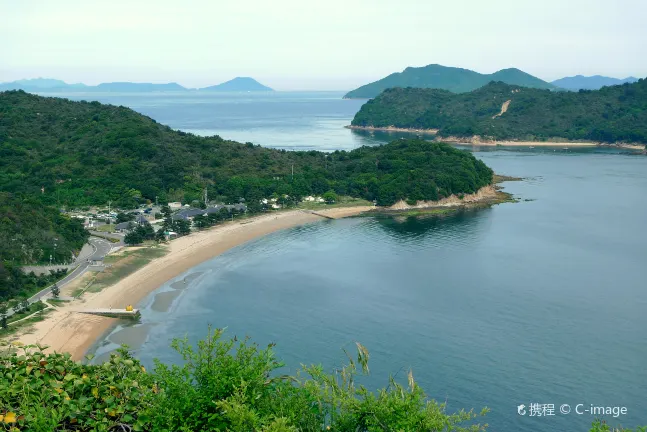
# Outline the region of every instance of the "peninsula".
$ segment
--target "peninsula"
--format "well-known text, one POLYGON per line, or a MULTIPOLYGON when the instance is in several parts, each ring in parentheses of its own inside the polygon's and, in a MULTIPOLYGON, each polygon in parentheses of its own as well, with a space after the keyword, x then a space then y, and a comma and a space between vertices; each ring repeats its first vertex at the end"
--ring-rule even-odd
POLYGON ((534 145, 534 143, 571 143, 575 145, 595 145, 601 143, 611 144, 636 145, 635 149, 643 149, 647 139, 647 80, 642 79, 635 83, 601 88, 597 91, 557 92, 510 85, 500 82, 494 82, 468 93, 455 94, 445 90, 412 88, 395 88, 387 90, 376 98, 363 105, 352 121, 351 127, 373 130, 377 128, 394 128, 405 130, 435 132, 440 140, 482 144, 534 145))
POLYGON ((205 192, 223 204, 236 204, 244 202, 247 215, 267 213, 269 199, 280 200, 283 208, 295 207, 307 196, 345 196, 387 208, 403 202, 410 206, 423 206, 454 197, 476 194, 493 183, 493 171, 471 154, 441 143, 433 143, 418 139, 397 140, 385 145, 331 153, 277 150, 225 140, 217 136, 201 137, 174 130, 128 108, 33 95, 20 91, 0 92, 0 139, 1 143, 0 208, 4 210, 6 223, 0 224, 0 301, 32 294, 40 289, 34 280, 22 276, 17 264, 62 263, 85 242, 88 236, 80 221, 61 213, 60 208, 71 209, 107 205, 127 211, 154 202, 179 201, 183 204, 202 203, 205 192))

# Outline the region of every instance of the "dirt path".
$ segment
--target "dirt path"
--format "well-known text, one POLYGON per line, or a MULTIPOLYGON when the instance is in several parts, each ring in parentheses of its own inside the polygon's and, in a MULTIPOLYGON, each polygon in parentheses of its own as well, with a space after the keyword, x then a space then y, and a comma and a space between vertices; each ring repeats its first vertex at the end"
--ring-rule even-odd
POLYGON ((503 115, 508 109, 511 102, 511 100, 506 100, 502 105, 501 110, 499 114, 493 116, 492 119, 494 119, 503 115))

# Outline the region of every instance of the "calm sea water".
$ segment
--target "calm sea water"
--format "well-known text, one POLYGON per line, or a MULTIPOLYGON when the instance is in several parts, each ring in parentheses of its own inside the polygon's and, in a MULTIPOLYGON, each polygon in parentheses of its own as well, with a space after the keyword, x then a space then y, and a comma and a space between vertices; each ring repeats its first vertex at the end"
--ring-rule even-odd
MULTIPOLYGON (((96 347, 98 355, 105 355, 119 338, 134 341, 136 354, 151 366, 153 357, 170 362, 179 360, 169 348, 170 339, 187 335, 193 342, 205 336, 208 325, 227 328, 228 335, 248 335, 261 344, 277 342, 277 351, 291 372, 301 363, 321 363, 330 369, 344 362, 343 348, 352 349, 354 340, 362 343, 371 351, 371 377, 365 382, 372 387, 387 385, 389 373, 404 380, 408 368, 431 397, 447 402, 449 409, 490 407, 486 420, 494 431, 585 431, 595 416, 559 413, 561 404, 625 406, 629 414, 609 421, 631 427, 647 421, 647 231, 647 157, 605 150, 521 149, 474 152, 498 173, 525 177, 525 181, 505 183, 505 188, 523 201, 441 219, 383 218, 365 217, 316 223, 276 233, 233 249, 171 281, 143 301, 143 326, 117 331, 96 347), (518 404, 555 404, 556 415, 541 418, 517 415, 518 404), (175 297, 167 313, 159 305, 175 297)), ((109 95, 86 97, 128 106, 176 128, 275 147, 332 150, 384 143, 396 135, 364 134, 343 129, 362 102, 341 100, 337 93, 291 93, 272 95, 109 95)))

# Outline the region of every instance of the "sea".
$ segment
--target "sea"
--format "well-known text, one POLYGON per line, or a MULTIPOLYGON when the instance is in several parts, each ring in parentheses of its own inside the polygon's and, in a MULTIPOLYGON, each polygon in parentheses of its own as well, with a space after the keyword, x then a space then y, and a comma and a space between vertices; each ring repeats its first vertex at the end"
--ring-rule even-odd
MULTIPOLYGON (((172 339, 187 336, 192 343, 206 336, 209 326, 226 329, 228 337, 247 335, 262 346, 275 341, 277 356, 285 362, 284 373, 294 372, 303 364, 321 364, 330 372, 344 363, 344 349, 352 351, 358 341, 370 351, 370 375, 360 381, 371 389, 387 386, 391 375, 404 384, 409 370, 429 397, 446 404, 447 412, 488 407, 491 411, 482 419, 492 431, 586 431, 597 416, 616 426, 634 427, 647 421, 647 157, 623 150, 596 148, 467 148, 499 174, 523 178, 501 185, 519 201, 486 209, 463 211, 449 217, 359 217, 314 223, 278 232, 235 248, 186 272, 158 289, 142 302, 143 322, 130 327, 119 326, 93 348, 102 359, 121 342, 129 342, 136 355, 150 368, 155 358, 167 363, 182 361, 169 346, 172 339), (590 407, 617 407, 618 416, 596 415, 590 407)), ((146 94, 71 94, 63 96, 127 106, 171 127, 200 135, 210 135, 282 149, 335 151, 383 144, 407 135, 345 130, 364 100, 343 100, 341 92, 278 92, 261 94, 150 93, 146 94)))

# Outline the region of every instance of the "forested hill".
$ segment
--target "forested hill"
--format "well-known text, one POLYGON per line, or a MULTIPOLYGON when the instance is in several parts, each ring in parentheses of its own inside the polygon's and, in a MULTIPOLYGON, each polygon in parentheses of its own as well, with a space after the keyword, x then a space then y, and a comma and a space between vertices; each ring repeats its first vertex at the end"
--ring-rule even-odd
POLYGON ((0 93, 0 191, 10 192, 16 196, 30 196, 45 204, 65 206, 104 205, 111 199, 114 206, 127 207, 158 197, 160 202, 179 200, 186 202, 200 199, 206 186, 210 197, 218 197, 227 202, 237 202, 243 197, 249 206, 257 205, 260 199, 274 193, 299 197, 335 190, 339 194, 377 200, 379 204, 389 205, 402 198, 433 199, 455 193, 470 193, 491 182, 493 172, 470 154, 447 146, 417 141, 399 141, 380 147, 356 149, 350 152, 339 151, 329 154, 318 152, 288 152, 225 140, 217 136, 201 137, 173 130, 128 108, 36 96, 19 91, 0 93))
POLYGON ((533 88, 555 89, 555 86, 518 69, 514 68, 504 69, 491 74, 482 74, 471 70, 434 64, 423 67, 408 67, 404 71, 392 74, 375 82, 365 85, 346 94, 343 98, 374 98, 386 89, 398 87, 431 88, 447 90, 456 93, 469 92, 485 85, 492 81, 500 81, 510 84, 533 88))
POLYGON ((364 104, 351 123, 355 126, 393 127, 420 129, 439 129, 439 136, 481 137, 487 139, 543 140, 553 138, 573 140, 590 140, 598 142, 624 142, 647 143, 647 80, 643 79, 635 83, 603 88, 597 91, 557 92, 513 86, 502 83, 493 83, 469 93, 455 94, 443 90, 407 88, 389 89, 376 98, 364 104))

